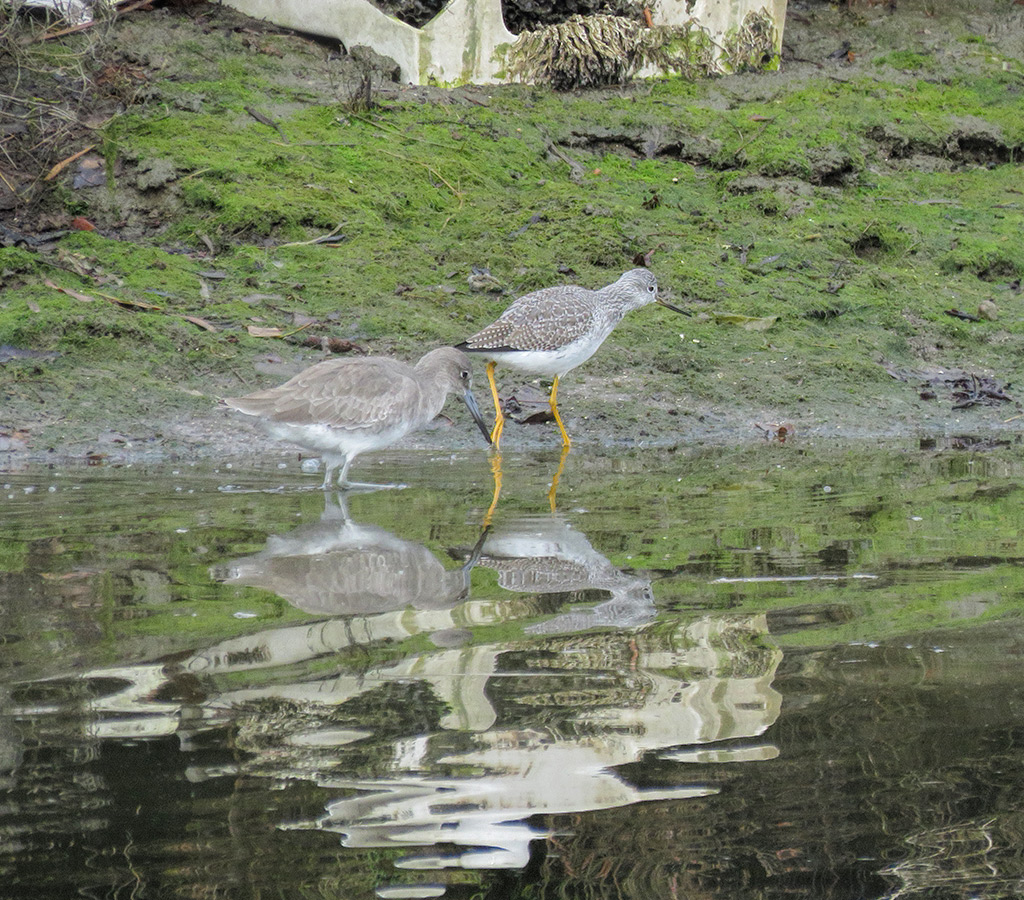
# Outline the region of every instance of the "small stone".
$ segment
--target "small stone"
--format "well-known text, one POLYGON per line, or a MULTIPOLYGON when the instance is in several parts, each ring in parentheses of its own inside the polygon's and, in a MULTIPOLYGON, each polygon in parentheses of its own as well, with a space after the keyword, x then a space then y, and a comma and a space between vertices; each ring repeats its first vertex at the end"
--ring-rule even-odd
POLYGON ((983 319, 990 321, 995 321, 998 316, 998 309, 995 303, 991 300, 982 300, 978 307, 978 315, 983 319))

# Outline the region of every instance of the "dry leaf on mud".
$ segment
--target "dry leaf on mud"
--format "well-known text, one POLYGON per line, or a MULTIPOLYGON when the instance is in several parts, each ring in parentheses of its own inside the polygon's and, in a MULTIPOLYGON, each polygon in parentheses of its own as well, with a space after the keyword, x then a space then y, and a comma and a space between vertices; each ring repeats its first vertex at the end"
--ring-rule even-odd
POLYGON ((69 288, 65 288, 58 285, 48 279, 44 279, 44 284, 48 287, 69 296, 82 302, 94 302, 96 298, 69 288))
POLYGON ((205 330, 212 332, 217 332, 218 328, 208 321, 200 317, 189 315, 183 315, 182 318, 187 321, 205 330))

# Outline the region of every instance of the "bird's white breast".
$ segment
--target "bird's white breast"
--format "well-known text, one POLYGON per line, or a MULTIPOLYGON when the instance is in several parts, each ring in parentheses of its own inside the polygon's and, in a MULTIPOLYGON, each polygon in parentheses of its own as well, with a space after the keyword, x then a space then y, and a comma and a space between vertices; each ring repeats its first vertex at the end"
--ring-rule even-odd
POLYGON ((556 350, 533 350, 491 351, 487 356, 498 363, 526 373, 540 375, 556 375, 561 377, 587 360, 594 354, 614 328, 614 323, 607 323, 607 326, 586 335, 556 350))

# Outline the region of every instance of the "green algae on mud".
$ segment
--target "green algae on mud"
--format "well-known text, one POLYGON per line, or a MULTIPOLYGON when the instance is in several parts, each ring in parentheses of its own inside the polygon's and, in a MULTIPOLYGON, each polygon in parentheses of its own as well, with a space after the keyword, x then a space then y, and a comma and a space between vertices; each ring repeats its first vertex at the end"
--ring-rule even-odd
POLYGON ((88 451, 105 431, 188 453, 231 451, 232 440, 214 410, 215 398, 285 377, 320 354, 251 333, 249 326, 343 338, 372 351, 413 357, 434 344, 458 342, 524 292, 569 279, 592 287, 609 282, 647 252, 664 291, 697 314, 683 325, 655 312, 632 316, 563 390, 567 413, 588 420, 575 436, 600 442, 657 438, 669 444, 717 431, 727 441, 756 435, 752 421, 793 421, 800 432, 881 433, 1003 426, 1020 411, 1008 404, 952 413, 949 390, 922 401, 920 383, 954 369, 989 375, 1004 385, 1019 383, 1024 355, 1020 279, 1024 271, 1020 95, 1024 75, 1007 32, 980 26, 1006 11, 994 4, 942 20, 904 4, 892 18, 820 10, 787 24, 787 41, 798 49, 777 75, 747 74, 693 83, 671 77, 618 89, 562 94, 523 85, 443 91, 376 84, 372 110, 353 110, 343 72, 311 41, 272 31, 255 43, 209 23, 239 21, 226 10, 211 7, 197 20, 167 11, 117 21, 97 57, 128 41, 153 76, 127 109, 101 131, 107 185, 74 191, 70 168, 49 198, 51 216, 85 215, 98 229, 37 252, 0 248, 0 344, 61 354, 56 360, 16 359, 0 366, 6 411, 0 425, 29 430, 32 450, 88 451), (877 42, 851 62, 800 60, 834 33, 877 42), (746 332, 724 313, 778 320, 767 332, 746 332), (996 320, 967 321, 946 315, 950 308, 973 316, 984 301, 996 302, 996 320), (905 32, 926 21, 931 36, 906 47, 905 32), (469 281, 480 268, 492 275, 488 291, 469 281))

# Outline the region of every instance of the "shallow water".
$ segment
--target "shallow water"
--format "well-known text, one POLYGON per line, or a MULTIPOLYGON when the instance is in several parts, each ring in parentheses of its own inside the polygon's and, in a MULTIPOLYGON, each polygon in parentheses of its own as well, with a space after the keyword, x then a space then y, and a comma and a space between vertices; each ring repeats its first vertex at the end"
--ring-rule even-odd
POLYGON ((140 468, 35 468, 0 474, 0 775, 0 865, 10 897, 168 897, 1019 897, 1024 839, 1024 512, 1020 447, 941 441, 884 447, 775 444, 688 453, 570 454, 551 494, 559 454, 504 455, 499 499, 485 454, 392 454, 360 463, 359 479, 408 483, 405 489, 327 496, 292 462, 258 470, 181 464, 140 468))

